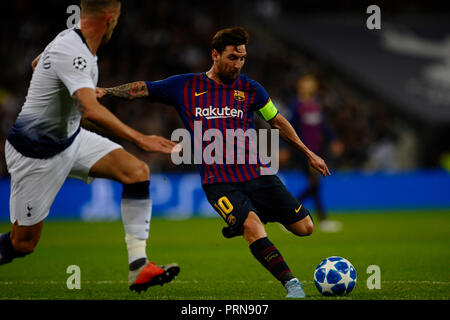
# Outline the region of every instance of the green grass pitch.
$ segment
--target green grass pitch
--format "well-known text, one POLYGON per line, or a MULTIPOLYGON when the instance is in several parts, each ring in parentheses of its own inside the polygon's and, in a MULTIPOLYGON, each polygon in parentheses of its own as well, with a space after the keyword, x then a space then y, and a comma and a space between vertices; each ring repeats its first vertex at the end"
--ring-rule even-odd
MULTIPOLYGON (((171 283, 162 286, 152 287, 139 295, 128 290, 127 281, 127 258, 121 221, 90 223, 63 221, 48 221, 44 226, 41 240, 35 252, 31 255, 0 267, 0 299, 143 299, 147 300, 168 299, 264 300, 285 299, 285 289, 251 256, 248 246, 242 238, 226 239, 221 235, 221 229, 225 224, 221 219, 207 218, 197 218, 186 220, 153 219, 147 249, 150 259, 159 263, 178 262, 181 268, 179 276, 171 283), (66 272, 69 265, 78 265, 81 270, 81 290, 69 290, 65 284, 69 276, 66 272)), ((268 236, 284 256, 293 273, 303 282, 308 299, 378 299, 450 299, 450 212, 442 210, 429 211, 335 214, 333 218, 343 222, 344 228, 340 233, 326 234, 316 230, 311 237, 300 238, 286 232, 277 224, 266 224, 268 236), (334 255, 342 256, 351 261, 357 270, 358 281, 354 290, 348 296, 327 298, 318 294, 313 281, 313 274, 316 266, 322 259, 334 255), (368 265, 378 265, 381 270, 381 289, 368 290, 366 283, 369 276, 366 272, 368 265)), ((0 233, 7 232, 11 227, 3 222, 0 226, 0 233)))

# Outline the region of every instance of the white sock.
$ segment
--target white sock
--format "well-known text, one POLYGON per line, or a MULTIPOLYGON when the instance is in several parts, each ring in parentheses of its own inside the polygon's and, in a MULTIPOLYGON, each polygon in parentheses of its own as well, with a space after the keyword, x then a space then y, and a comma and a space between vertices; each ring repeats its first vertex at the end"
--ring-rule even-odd
POLYGON ((152 199, 131 199, 123 198, 121 202, 121 210, 125 233, 125 239, 127 246, 129 264, 141 258, 147 258, 146 251, 146 240, 148 239, 152 209, 152 199))
POLYGON ((130 264, 135 261, 142 258, 147 258, 146 253, 146 240, 139 239, 134 236, 130 234, 126 234, 125 240, 126 242, 128 254, 128 258, 129 264, 130 264))

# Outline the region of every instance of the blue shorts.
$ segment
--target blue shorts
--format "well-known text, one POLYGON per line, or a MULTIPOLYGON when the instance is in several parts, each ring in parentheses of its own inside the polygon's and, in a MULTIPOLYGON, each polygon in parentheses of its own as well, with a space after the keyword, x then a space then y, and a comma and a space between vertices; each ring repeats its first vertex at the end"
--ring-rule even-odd
POLYGON ((255 212, 263 223, 272 222, 278 222, 285 225, 291 224, 301 220, 310 214, 308 210, 290 193, 280 179, 275 175, 266 175, 245 182, 204 184, 203 188, 209 202, 229 226, 230 236, 243 235, 243 224, 247 217, 250 211, 255 212))

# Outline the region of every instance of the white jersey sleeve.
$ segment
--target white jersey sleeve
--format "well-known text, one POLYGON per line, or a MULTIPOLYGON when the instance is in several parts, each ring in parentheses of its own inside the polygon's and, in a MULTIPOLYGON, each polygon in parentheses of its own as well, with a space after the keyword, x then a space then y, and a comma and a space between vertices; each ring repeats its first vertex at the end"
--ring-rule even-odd
POLYGON ((85 49, 81 50, 79 45, 75 46, 68 42, 64 43, 59 43, 51 53, 52 57, 52 62, 55 72, 58 77, 64 84, 68 90, 71 97, 79 88, 91 88, 95 90, 95 85, 91 76, 93 67, 97 65, 91 54, 87 54, 85 49))
POLYGON ((67 148, 72 142, 80 130, 80 123, 82 116, 76 105, 72 96, 77 89, 84 88, 95 89, 98 79, 97 57, 92 54, 82 33, 79 29, 74 28, 65 30, 58 34, 52 42, 45 48, 33 73, 24 105, 8 135, 8 141, 24 156, 35 158, 48 158, 67 148))

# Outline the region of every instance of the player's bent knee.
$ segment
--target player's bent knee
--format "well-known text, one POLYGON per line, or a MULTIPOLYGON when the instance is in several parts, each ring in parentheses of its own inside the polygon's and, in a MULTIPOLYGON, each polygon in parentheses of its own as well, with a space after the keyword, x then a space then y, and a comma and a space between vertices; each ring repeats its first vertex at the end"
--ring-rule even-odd
POLYGON ((150 175, 150 171, 149 167, 145 162, 141 161, 137 161, 136 166, 135 164, 135 169, 133 173, 131 178, 132 178, 135 180, 130 183, 135 183, 144 181, 149 180, 150 175))
POLYGON ((33 252, 39 241, 41 235, 43 223, 45 221, 38 222, 37 224, 30 226, 19 226, 17 220, 12 226, 10 236, 11 244, 19 256, 24 256, 33 252))
POLYGON ((35 248, 37 244, 37 242, 33 240, 27 241, 19 241, 12 239, 12 244, 15 250, 16 250, 24 255, 27 255, 33 253, 35 248))
POLYGON ((255 213, 251 212, 250 212, 247 217, 243 224, 244 229, 257 229, 262 223, 259 218, 255 213))
POLYGON ((300 224, 298 230, 298 235, 301 236, 308 236, 312 234, 314 230, 314 225, 312 221, 309 217, 307 217, 300 221, 300 224))
POLYGON ((314 225, 310 217, 305 217, 305 218, 293 224, 289 225, 285 225, 286 228, 293 233, 298 236, 308 236, 312 234, 314 230, 314 225))
POLYGON ((121 174, 120 181, 123 184, 131 184, 140 182, 147 181, 150 179, 150 168, 145 162, 138 160, 133 163, 133 164, 130 169, 129 169, 121 174))
POLYGON ((265 230, 263 225, 261 221, 258 216, 254 212, 250 212, 243 224, 244 232, 244 237, 247 241, 249 244, 261 238, 266 236, 265 230))
POLYGON ((138 182, 149 180, 150 176, 150 169, 148 165, 144 162, 143 161, 139 161, 138 169, 139 171, 139 177, 137 177, 139 181, 135 181, 138 182))
POLYGON ((313 222, 309 219, 306 223, 305 221, 303 233, 304 236, 308 236, 312 234, 314 230, 314 226, 313 222))

